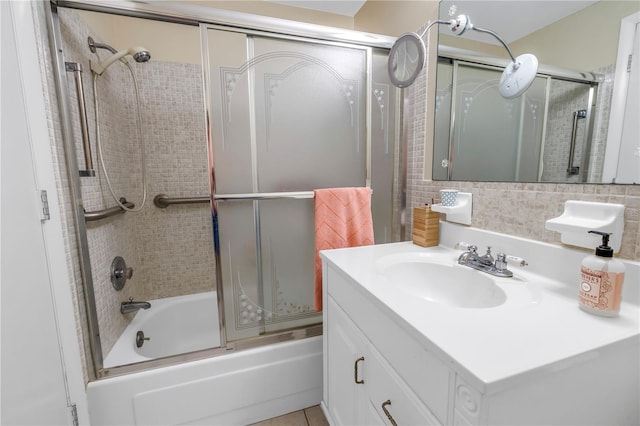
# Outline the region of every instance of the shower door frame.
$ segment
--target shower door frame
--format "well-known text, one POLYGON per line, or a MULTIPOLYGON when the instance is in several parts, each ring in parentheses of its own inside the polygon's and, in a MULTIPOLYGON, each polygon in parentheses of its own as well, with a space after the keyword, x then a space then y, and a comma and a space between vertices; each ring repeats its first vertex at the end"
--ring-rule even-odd
MULTIPOLYGON (((71 110, 66 82, 61 38, 57 13, 59 7, 120 15, 194 26, 209 25, 224 28, 313 41, 339 45, 357 46, 369 50, 367 57, 367 91, 371 89, 371 65, 373 48, 389 51, 395 41, 395 37, 243 13, 186 4, 144 3, 123 0, 118 2, 106 0, 49 0, 45 8, 53 65, 54 80, 59 111, 66 166, 73 212, 75 238, 78 244, 80 283, 84 288, 88 337, 90 349, 89 381, 223 355, 232 351, 248 349, 274 343, 322 335, 322 324, 275 334, 257 337, 226 346, 226 338, 223 333, 219 347, 126 365, 104 368, 96 308, 87 234, 80 188, 79 168, 75 155, 75 143, 71 128, 71 110)), ((370 141, 370 92, 367 92, 367 140, 370 141)), ((202 66, 204 75, 210 71, 208 64, 203 58, 202 66)), ((370 178, 370 157, 367 161, 367 185, 370 178)), ((403 158, 398 158, 394 167, 402 167, 403 158)), ((406 184, 406 179, 401 184, 401 193, 405 192, 406 184)), ((206 119, 209 120, 208 103, 205 107, 206 119)), ((220 273, 219 265, 216 259, 216 276, 220 273)), ((395 134, 395 144, 403 143, 395 134)), ((215 202, 215 194, 209 194, 211 202, 215 202)), ((400 93, 394 101, 399 105, 400 93)), ((396 114, 396 129, 400 128, 396 114)), ((205 92, 205 103, 209 100, 205 92)), ((222 321, 219 328, 225 328, 222 321)), ((201 47, 203 56, 206 51, 201 47)), ((202 124, 208 126, 208 121, 202 124)))

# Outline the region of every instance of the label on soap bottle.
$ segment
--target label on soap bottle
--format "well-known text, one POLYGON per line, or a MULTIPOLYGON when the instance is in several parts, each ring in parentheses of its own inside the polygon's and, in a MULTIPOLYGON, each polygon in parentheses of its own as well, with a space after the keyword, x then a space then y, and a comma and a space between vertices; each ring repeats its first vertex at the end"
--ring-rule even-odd
POLYGON ((579 294, 579 300, 581 304, 590 308, 606 311, 612 311, 616 312, 620 309, 622 285, 624 280, 624 272, 621 273, 607 272, 599 270, 594 270, 583 266, 581 269, 581 280, 579 294))

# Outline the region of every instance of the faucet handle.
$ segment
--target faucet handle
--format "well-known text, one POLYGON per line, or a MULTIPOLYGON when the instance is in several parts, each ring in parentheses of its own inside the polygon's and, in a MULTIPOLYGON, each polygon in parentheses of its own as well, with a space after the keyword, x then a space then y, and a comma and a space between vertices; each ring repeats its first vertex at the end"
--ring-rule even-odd
POLYGON ((528 265, 528 264, 525 259, 524 259, 520 257, 510 255, 506 255, 506 260, 508 260, 512 262, 514 262, 519 266, 523 267, 528 265))
POLYGON ((529 265, 524 258, 518 257, 510 255, 506 255, 505 253, 499 253, 496 258, 495 265, 496 269, 501 270, 506 270, 507 264, 507 260, 515 263, 519 266, 523 267, 529 265))

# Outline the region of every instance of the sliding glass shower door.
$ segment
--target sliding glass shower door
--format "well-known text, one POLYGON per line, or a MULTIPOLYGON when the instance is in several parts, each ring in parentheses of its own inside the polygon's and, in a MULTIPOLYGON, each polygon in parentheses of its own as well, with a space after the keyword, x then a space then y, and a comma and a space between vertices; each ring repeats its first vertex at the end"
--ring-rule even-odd
MULTIPOLYGON (((216 247, 220 261, 218 275, 222 282, 227 342, 321 322, 321 315, 313 310, 314 254, 314 221, 313 190, 319 188, 369 185, 370 152, 367 117, 371 108, 368 92, 371 48, 290 38, 281 38, 208 26, 203 32, 209 66, 208 76, 212 185, 215 202, 214 211, 216 247)), ((388 168, 393 171, 393 151, 388 168)))
POLYGON ((437 82, 434 161, 433 165, 434 179, 441 180, 521 181, 529 182, 538 180, 541 146, 543 140, 546 81, 545 77, 537 77, 524 95, 511 99, 505 99, 497 92, 502 70, 454 61, 439 61, 437 71, 437 82))

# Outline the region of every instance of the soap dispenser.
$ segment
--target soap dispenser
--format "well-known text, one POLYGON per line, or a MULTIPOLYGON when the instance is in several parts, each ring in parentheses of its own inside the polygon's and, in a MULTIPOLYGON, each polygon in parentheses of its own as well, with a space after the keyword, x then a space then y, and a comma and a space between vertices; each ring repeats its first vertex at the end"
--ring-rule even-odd
POLYGON ((581 309, 592 314, 609 317, 618 315, 620 308, 622 287, 624 279, 625 266, 620 260, 613 258, 613 249, 608 245, 610 233, 595 231, 587 231, 602 236, 602 244, 596 248, 595 255, 588 256, 583 260, 581 268, 581 279, 579 293, 579 305, 581 309))

